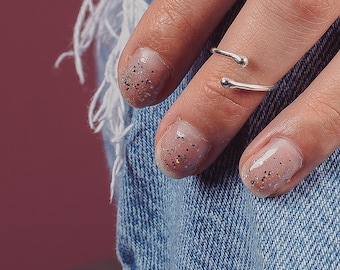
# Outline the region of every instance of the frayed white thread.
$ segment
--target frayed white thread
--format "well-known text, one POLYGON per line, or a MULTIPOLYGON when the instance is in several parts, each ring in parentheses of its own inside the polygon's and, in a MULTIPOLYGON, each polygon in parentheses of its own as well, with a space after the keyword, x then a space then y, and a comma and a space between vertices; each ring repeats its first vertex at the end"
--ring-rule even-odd
POLYGON ((83 53, 87 50, 93 41, 95 35, 96 27, 98 16, 94 16, 94 4, 92 0, 83 0, 75 25, 73 35, 73 50, 64 53, 59 56, 55 63, 55 67, 58 68, 63 60, 68 57, 74 57, 76 71, 78 75, 81 84, 83 84, 85 81, 82 62, 81 58, 83 53))
POLYGON ((96 43, 97 56, 102 49, 111 48, 111 52, 106 63, 104 78, 101 84, 94 95, 90 104, 88 114, 89 124, 96 134, 104 129, 109 132, 110 141, 115 151, 115 159, 112 166, 111 192, 110 200, 112 201, 114 193, 115 184, 121 175, 124 164, 125 144, 125 136, 134 124, 129 124, 128 113, 128 108, 119 90, 117 69, 119 57, 133 30, 149 5, 143 0, 100 0, 95 6, 92 0, 83 0, 75 26, 73 38, 73 50, 60 55, 54 66, 58 67, 63 59, 67 57, 75 57, 75 67, 81 83, 85 81, 81 56, 89 47, 95 39, 96 43))

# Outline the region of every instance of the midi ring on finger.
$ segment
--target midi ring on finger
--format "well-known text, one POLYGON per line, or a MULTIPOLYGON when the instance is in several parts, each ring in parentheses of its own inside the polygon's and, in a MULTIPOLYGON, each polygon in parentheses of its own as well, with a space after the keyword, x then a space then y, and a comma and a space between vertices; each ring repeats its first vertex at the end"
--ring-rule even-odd
MULTIPOLYGON (((251 84, 239 82, 237 82, 233 80, 226 77, 221 78, 221 84, 224 88, 228 89, 232 89, 234 88, 251 91, 256 91, 267 92, 271 91, 275 89, 275 85, 265 85, 251 84)), ((211 48, 211 53, 217 54, 233 59, 235 63, 236 63, 242 67, 246 67, 248 63, 248 58, 245 56, 240 55, 222 50, 217 48, 211 48)))

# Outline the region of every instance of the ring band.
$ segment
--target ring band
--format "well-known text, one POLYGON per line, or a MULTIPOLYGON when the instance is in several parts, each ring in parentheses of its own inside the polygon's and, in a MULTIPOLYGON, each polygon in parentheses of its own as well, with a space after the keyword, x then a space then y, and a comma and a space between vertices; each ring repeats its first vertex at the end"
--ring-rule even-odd
POLYGON ((236 54, 229 52, 221 50, 217 48, 212 48, 211 51, 211 53, 213 53, 228 57, 232 59, 238 64, 243 67, 246 67, 248 63, 248 61, 247 57, 236 54))
MULTIPOLYGON (((233 89, 235 88, 250 91, 252 91, 269 92, 275 89, 275 85, 261 85, 244 83, 235 81, 224 76, 221 80, 221 84, 224 88, 229 89, 233 89)), ((246 67, 248 63, 248 58, 245 56, 240 55, 222 50, 217 48, 211 48, 211 53, 219 54, 220 55, 233 59, 235 63, 236 63, 242 67, 246 67)))
POLYGON ((234 88, 251 91, 268 92, 269 92, 275 89, 275 85, 266 86, 264 85, 251 84, 238 82, 232 80, 226 77, 223 77, 221 80, 221 84, 224 88, 228 89, 232 89, 234 88))

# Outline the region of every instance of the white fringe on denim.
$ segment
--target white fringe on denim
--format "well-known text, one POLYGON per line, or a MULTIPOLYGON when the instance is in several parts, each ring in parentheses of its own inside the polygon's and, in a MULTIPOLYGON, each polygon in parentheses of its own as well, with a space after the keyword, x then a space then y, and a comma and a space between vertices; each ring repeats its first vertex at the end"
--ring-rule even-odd
POLYGON ((81 84, 85 83, 85 78, 83 70, 82 57, 83 53, 87 50, 94 41, 96 41, 97 56, 102 48, 103 44, 111 47, 112 51, 107 60, 102 82, 93 97, 89 107, 88 118, 89 124, 96 134, 105 127, 105 131, 109 131, 110 141, 115 151, 115 159, 112 166, 111 193, 111 202, 113 197, 115 184, 121 175, 124 166, 125 140, 125 136, 132 127, 128 120, 128 108, 120 92, 118 84, 117 66, 119 57, 127 41, 136 25, 149 5, 143 0, 101 0, 97 1, 89 0, 83 0, 74 29, 73 38, 73 49, 60 55, 55 64, 57 68, 63 60, 68 57, 74 57, 75 67, 81 84))

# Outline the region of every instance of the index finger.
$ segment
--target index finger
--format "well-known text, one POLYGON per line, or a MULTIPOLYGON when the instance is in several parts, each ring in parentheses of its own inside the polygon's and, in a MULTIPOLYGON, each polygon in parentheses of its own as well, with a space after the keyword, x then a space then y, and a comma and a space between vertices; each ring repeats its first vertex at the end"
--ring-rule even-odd
POLYGON ((119 81, 122 94, 128 103, 135 107, 142 107, 155 104, 165 99, 178 85, 194 61, 212 32, 235 1, 236 0, 219 1, 221 0, 198 0, 194 2, 183 0, 155 0, 146 12, 130 38, 121 56, 119 64, 119 81))

